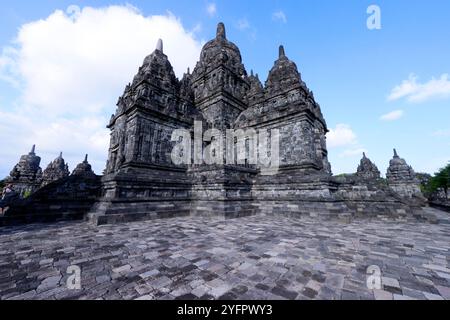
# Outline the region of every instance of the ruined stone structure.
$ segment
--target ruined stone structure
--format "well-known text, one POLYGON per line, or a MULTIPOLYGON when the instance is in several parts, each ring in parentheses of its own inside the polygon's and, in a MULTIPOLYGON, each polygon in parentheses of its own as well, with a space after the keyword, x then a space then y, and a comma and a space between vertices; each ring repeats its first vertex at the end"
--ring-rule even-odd
POLYGON ((69 176, 70 172, 69 173, 68 165, 65 161, 62 156, 62 151, 59 156, 47 166, 42 175, 42 186, 44 186, 48 184, 66 177, 69 176))
MULTIPOLYGON (((181 80, 177 80, 160 39, 154 52, 147 57, 131 83, 127 85, 117 104, 117 108, 108 125, 111 131, 109 154, 104 177, 102 179, 102 197, 89 214, 89 218, 96 223, 101 223, 183 215, 216 215, 224 217, 236 217, 257 213, 302 214, 332 216, 365 212, 376 214, 396 214, 411 211, 411 207, 392 194, 392 190, 379 181, 380 171, 364 156, 355 176, 347 179, 339 179, 332 176, 326 145, 327 126, 318 103, 302 79, 295 63, 287 58, 283 45, 279 49, 279 54, 263 87, 257 75, 246 72, 238 47, 227 39, 224 25, 220 22, 215 38, 204 45, 197 63, 192 73, 188 70, 181 80), (171 154, 177 142, 199 136, 204 138, 200 143, 194 139, 192 148, 205 148, 216 160, 226 156, 223 145, 217 142, 216 130, 223 132, 228 128, 244 130, 245 143, 244 156, 238 152, 231 157, 241 159, 237 162, 217 161, 210 164, 195 161, 196 153, 191 164, 173 164, 171 154), (279 133, 279 164, 277 172, 269 174, 264 166, 247 162, 251 148, 247 143, 253 132, 267 131, 270 142, 267 154, 274 152, 272 136, 277 129, 279 133), (175 129, 190 130, 191 136, 180 136, 172 142, 172 135, 175 129), (201 124, 201 129, 196 129, 196 124, 201 124)), ((181 149, 180 153, 192 154, 190 149, 181 149)), ((239 142, 236 136, 233 142, 235 147, 239 142)), ((398 167, 399 177, 405 172, 398 167)), ((394 158, 393 173, 398 162, 394 158)))
POLYGON ((397 153, 396 149, 394 149, 394 155, 392 160, 390 160, 389 166, 387 170, 386 177, 389 185, 395 192, 404 197, 409 198, 415 197, 419 198, 423 198, 420 188, 420 183, 416 176, 414 171, 411 166, 408 165, 405 160, 399 157, 397 153))
POLYGON ((62 151, 56 159, 49 163, 46 169, 42 172, 40 165, 41 158, 35 154, 35 146, 34 144, 31 151, 29 154, 21 156, 19 161, 12 170, 9 177, 6 178, 6 182, 13 184, 14 188, 22 197, 25 195, 29 196, 38 190, 50 184, 64 179, 70 176, 80 176, 78 177, 89 179, 96 176, 88 162, 88 155, 86 155, 84 161, 78 164, 71 174, 70 174, 68 165, 62 156, 62 151))
MULTIPOLYGON (((101 184, 101 177, 96 175, 92 170, 86 156, 83 162, 78 165, 71 175, 68 174, 68 167, 61 155, 50 163, 42 176, 41 182, 38 186, 36 180, 29 180, 25 181, 20 184, 16 181, 15 188, 19 187, 30 191, 26 197, 17 198, 5 215, 0 218, 0 226, 12 225, 37 222, 50 222, 66 220, 78 220, 83 219, 100 196, 101 184)), ((29 156, 28 160, 33 159, 29 156)))
POLYGON ((10 173, 10 176, 6 180, 14 185, 14 189, 22 196, 28 194, 30 194, 39 188, 42 182, 42 170, 40 166, 41 158, 35 154, 35 146, 34 144, 31 150, 28 154, 21 156, 19 161, 14 167, 10 173))
POLYGON ((88 161, 88 155, 86 154, 83 162, 79 163, 76 167, 72 173, 73 176, 79 176, 89 178, 89 177, 96 176, 91 166, 88 161))
POLYGON ((380 172, 377 167, 371 160, 367 158, 365 153, 363 153, 363 157, 360 162, 360 165, 358 166, 356 175, 361 178, 364 179, 370 180, 371 179, 379 179, 380 177, 380 172))

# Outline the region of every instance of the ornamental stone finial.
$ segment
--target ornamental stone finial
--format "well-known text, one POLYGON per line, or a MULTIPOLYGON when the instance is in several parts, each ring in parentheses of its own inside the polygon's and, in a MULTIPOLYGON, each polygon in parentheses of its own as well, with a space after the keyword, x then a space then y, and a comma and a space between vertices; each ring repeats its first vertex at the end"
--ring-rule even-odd
POLYGON ((216 35, 216 39, 226 39, 226 33, 224 24, 221 22, 219 23, 218 23, 216 35))
POLYGON ((158 39, 156 47, 156 50, 161 52, 162 54, 163 52, 163 43, 162 39, 158 39))
POLYGON ((33 145, 31 150, 30 154, 35 154, 35 145, 33 145))
POLYGON ((398 153, 397 155, 397 150, 394 148, 393 152, 394 150, 394 158, 399 158, 398 153))
POLYGON ((286 56, 285 53, 284 47, 285 46, 281 45, 279 47, 279 58, 285 57, 286 56))
POLYGON ((62 154, 64 153, 60 152, 59 158, 61 159, 62 158, 62 154))
POLYGON ((364 151, 363 154, 363 158, 366 158, 366 155, 364 151))
POLYGON ((88 163, 88 154, 85 155, 84 163, 88 163))

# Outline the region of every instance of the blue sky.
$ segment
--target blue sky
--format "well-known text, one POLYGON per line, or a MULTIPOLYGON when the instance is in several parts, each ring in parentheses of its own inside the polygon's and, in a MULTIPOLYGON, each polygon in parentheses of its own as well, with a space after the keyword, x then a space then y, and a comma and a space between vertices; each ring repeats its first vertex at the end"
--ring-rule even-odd
MULTIPOLYGON (((167 34, 164 42, 178 75, 186 58, 186 66, 194 64, 202 44, 214 36, 217 22, 223 21, 227 29, 227 37, 239 46, 247 70, 253 69, 264 81, 276 57, 279 44, 284 44, 287 56, 296 63, 306 84, 313 91, 332 133, 329 139, 329 156, 334 173, 355 172, 363 149, 384 174, 394 147, 416 171, 434 172, 450 160, 450 78, 445 75, 450 73, 450 2, 446 0, 422 1, 327 1, 161 1, 121 1, 0 1, 0 117, 0 137, 2 146, 0 152, 0 176, 6 176, 21 154, 26 153, 35 139, 43 168, 62 150, 72 169, 89 152, 97 173, 101 173, 106 160, 107 138, 106 121, 115 109, 115 102, 145 56, 152 51, 146 41, 163 35, 158 23, 141 24, 147 29, 126 46, 137 46, 132 54, 120 45, 125 39, 115 39, 115 34, 81 31, 87 42, 76 38, 89 50, 104 54, 104 67, 76 74, 76 80, 55 81, 39 64, 64 71, 63 66, 77 65, 83 70, 83 53, 58 65, 59 60, 69 59, 79 46, 57 33, 58 25, 51 17, 60 9, 64 18, 76 24, 78 20, 67 9, 72 5, 78 6, 82 17, 88 15, 84 9, 104 10, 114 5, 134 11, 123 19, 99 19, 98 24, 116 24, 127 30, 131 38, 136 34, 129 19, 150 19, 154 16, 171 17, 179 23, 180 39, 167 34), (377 4, 381 10, 381 30, 369 30, 366 25, 368 5, 377 4), (45 48, 56 48, 66 54, 42 56, 42 49, 36 39, 42 40, 45 48), (86 87, 86 79, 96 79, 93 89, 103 93, 90 102, 93 95, 86 87), (170 48, 186 40, 186 52, 170 48), (111 37, 100 49, 98 41, 96 37, 111 37), (66 93, 64 85, 79 89, 66 93), (57 104, 51 101, 53 96, 59 99, 57 104), (38 26, 39 19, 47 29, 38 26), (145 48, 136 48, 145 42, 145 48)), ((88 24, 96 30, 97 24, 88 24)))

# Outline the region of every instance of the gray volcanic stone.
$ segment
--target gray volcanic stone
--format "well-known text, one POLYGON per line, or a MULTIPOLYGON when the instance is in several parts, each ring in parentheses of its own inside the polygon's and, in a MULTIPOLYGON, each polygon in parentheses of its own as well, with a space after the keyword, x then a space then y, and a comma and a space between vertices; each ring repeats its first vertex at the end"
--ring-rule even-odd
MULTIPOLYGON (((259 213, 305 214, 313 216, 340 216, 347 221, 355 214, 400 216, 417 210, 417 203, 413 202, 411 206, 380 181, 380 171, 364 154, 356 174, 345 178, 332 177, 326 144, 327 126, 319 105, 301 77, 296 64, 287 57, 284 47, 280 45, 278 56, 263 86, 257 75, 247 73, 238 47, 227 39, 224 23, 218 23, 216 37, 205 44, 193 72, 188 69, 181 80, 177 80, 160 39, 154 52, 147 57, 134 78, 118 101, 116 111, 110 121, 111 138, 108 159, 102 183, 102 197, 88 215, 91 221, 98 224, 184 215, 200 215, 233 218, 259 213), (224 164, 175 165, 170 158, 175 142, 170 139, 174 129, 187 129, 193 132, 195 119, 202 124, 201 134, 212 128, 222 130, 231 129, 280 131, 279 170, 276 175, 263 175, 261 165, 248 164, 247 154, 241 163, 227 163, 224 155, 224 164)), ((203 148, 212 142, 204 141, 203 148)), ((246 153, 250 150, 246 144, 246 153)))
POLYGON ((76 167, 72 173, 72 175, 77 176, 81 176, 89 178, 90 177, 95 177, 95 173, 93 171, 91 166, 88 161, 88 155, 86 154, 84 161, 76 166, 76 167))
POLYGON ((397 153, 396 149, 394 149, 394 154, 393 158, 390 162, 389 166, 387 170, 386 176, 389 186, 397 193, 403 197, 408 198, 414 197, 423 201, 425 201, 420 189, 420 183, 412 167, 408 165, 404 159, 399 157, 397 153))
POLYGON ((97 201, 100 196, 101 188, 101 178, 93 172, 86 155, 85 160, 76 167, 72 175, 68 175, 66 170, 67 166, 60 155, 48 168, 46 178, 47 183, 43 184, 27 197, 17 199, 11 204, 11 208, 0 219, 0 226, 39 222, 51 222, 63 220, 81 220, 97 201))
POLYGON ((68 164, 66 164, 62 156, 62 151, 59 156, 55 160, 50 163, 44 171, 42 177, 42 186, 44 186, 55 181, 62 179, 68 176, 69 176, 70 173, 68 168, 68 164))
POLYGON ((360 162, 360 165, 358 166, 356 175, 361 178, 366 179, 379 179, 380 177, 380 172, 377 167, 371 160, 367 158, 365 153, 363 153, 363 157, 360 162))
POLYGON ((14 167, 10 173, 10 176, 6 180, 14 185, 15 191, 22 195, 26 193, 31 193, 38 189, 41 184, 42 180, 42 170, 40 166, 41 158, 35 154, 35 146, 34 144, 31 150, 27 155, 22 155, 18 163, 14 167))
POLYGON ((335 221, 306 217, 299 218, 259 215, 224 221, 202 217, 182 217, 96 227, 86 222, 63 222, 56 224, 39 224, 1 228, 0 233, 0 299, 133 299, 144 297, 148 299, 323 299, 370 299, 385 300, 414 298, 421 299, 450 299, 450 276, 448 244, 450 240, 450 218, 446 213, 430 208, 438 215, 443 214, 447 223, 437 224, 424 223, 413 218, 402 221, 384 221, 380 219, 357 219, 346 225, 335 221), (367 268, 374 265, 381 269, 382 285, 381 290, 373 290, 367 286, 367 268), (70 290, 67 286, 69 264, 81 267, 81 290, 70 290), (206 269, 181 267, 200 261, 210 262, 206 269), (259 257, 257 261, 248 256, 259 257), (30 262, 21 264, 22 259, 30 262), (253 268, 255 272, 247 272, 253 268))
POLYGON ((387 170, 386 176, 389 182, 393 184, 395 183, 412 182, 417 183, 418 179, 416 178, 415 173, 411 166, 408 165, 405 160, 399 157, 397 153, 396 149, 394 149, 394 154, 393 158, 390 162, 389 166, 387 170))

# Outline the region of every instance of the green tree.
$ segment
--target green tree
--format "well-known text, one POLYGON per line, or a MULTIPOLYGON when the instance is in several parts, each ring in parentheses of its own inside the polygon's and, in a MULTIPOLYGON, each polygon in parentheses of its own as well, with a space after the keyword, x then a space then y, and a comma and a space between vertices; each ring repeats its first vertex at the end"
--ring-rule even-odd
POLYGON ((447 197, 448 195, 448 191, 450 187, 450 162, 447 166, 439 170, 429 181, 425 188, 426 192, 430 194, 433 193, 439 189, 445 190, 444 191, 447 197))
POLYGON ((25 191, 22 197, 25 199, 29 197, 31 195, 31 191, 27 190, 28 191, 25 191))
POLYGON ((432 177, 433 176, 427 173, 416 173, 416 177, 419 181, 421 186, 425 186, 424 187, 428 184, 432 177))

